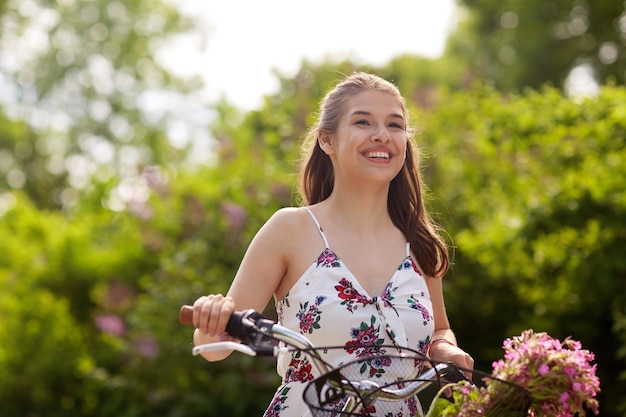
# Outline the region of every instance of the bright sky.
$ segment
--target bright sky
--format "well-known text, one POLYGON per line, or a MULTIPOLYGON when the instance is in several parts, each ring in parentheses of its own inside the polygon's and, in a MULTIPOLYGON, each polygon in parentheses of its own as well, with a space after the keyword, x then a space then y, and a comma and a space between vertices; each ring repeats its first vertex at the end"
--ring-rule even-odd
POLYGON ((456 0, 319 0, 306 2, 298 0, 177 0, 183 11, 190 11, 204 21, 206 42, 180 42, 173 51, 171 59, 181 73, 201 72, 205 76, 208 99, 214 99, 223 94, 235 105, 247 109, 257 108, 262 96, 276 91, 278 86, 272 72, 273 68, 288 76, 295 74, 304 58, 317 63, 329 57, 332 61, 348 58, 355 62, 382 65, 398 55, 405 53, 436 57, 442 53, 448 33, 455 27, 456 0))

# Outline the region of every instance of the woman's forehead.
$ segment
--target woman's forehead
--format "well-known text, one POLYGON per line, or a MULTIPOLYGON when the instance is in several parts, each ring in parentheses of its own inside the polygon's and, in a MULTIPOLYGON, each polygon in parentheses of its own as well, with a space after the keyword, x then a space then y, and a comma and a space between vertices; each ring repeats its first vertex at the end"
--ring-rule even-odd
POLYGON ((347 100, 344 110, 344 115, 350 116, 354 114, 374 113, 388 115, 399 115, 404 118, 405 111, 404 106, 400 98, 396 96, 386 92, 375 90, 369 90, 354 95, 347 100))

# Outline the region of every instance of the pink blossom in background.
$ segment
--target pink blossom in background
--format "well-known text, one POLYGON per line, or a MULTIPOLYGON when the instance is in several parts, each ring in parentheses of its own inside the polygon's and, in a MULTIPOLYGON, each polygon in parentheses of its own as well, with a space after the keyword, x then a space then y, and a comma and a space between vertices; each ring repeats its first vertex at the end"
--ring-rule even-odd
POLYGON ((154 212, 150 205, 145 201, 138 199, 131 199, 127 204, 127 208, 130 213, 136 217, 142 220, 149 220, 153 218, 154 212))
POLYGON ((134 343, 134 347, 141 356, 152 359, 158 356, 159 351, 159 347, 158 343, 154 337, 148 336, 138 338, 134 343))
POLYGON ((112 334, 116 336, 122 336, 127 332, 127 328, 123 320, 119 316, 111 314, 104 314, 96 316, 95 321, 96 326, 102 331, 106 333, 112 334))
POLYGON ((108 311, 117 312, 124 311, 131 307, 135 297, 136 296, 135 291, 130 285, 113 279, 108 285, 105 291, 99 301, 104 310, 108 311))
POLYGON ((154 190, 160 195, 164 197, 169 194, 169 189, 167 180, 164 176, 159 167, 155 166, 150 166, 143 169, 142 175, 148 186, 154 190))
POLYGON ((227 202, 222 204, 221 208, 224 216, 230 229, 238 229, 244 226, 247 219, 247 215, 245 209, 239 205, 231 202, 227 202))

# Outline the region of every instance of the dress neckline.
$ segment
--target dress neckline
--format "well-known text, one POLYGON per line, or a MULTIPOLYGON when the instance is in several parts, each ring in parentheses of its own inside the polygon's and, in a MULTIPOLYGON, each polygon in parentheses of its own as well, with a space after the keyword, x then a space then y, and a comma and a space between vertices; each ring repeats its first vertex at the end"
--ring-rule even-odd
MULTIPOLYGON (((372 297, 368 291, 363 286, 356 275, 351 270, 331 248, 326 235, 320 223, 310 207, 305 206, 304 208, 309 214, 316 226, 324 242, 325 248, 315 261, 312 266, 316 266, 320 264, 320 260, 330 255, 339 263, 339 267, 343 269, 349 276, 351 281, 361 289, 364 295, 371 299, 377 296, 372 297)), ((408 259, 412 263, 414 262, 410 253, 410 242, 406 241, 406 253, 405 257, 396 268, 387 281, 383 290, 383 293, 378 296, 384 295, 384 291, 387 289, 408 259)), ((305 272, 296 282, 295 286, 300 280, 311 268, 310 266, 305 272)))
POLYGON ((395 269, 388 280, 386 282, 382 293, 373 296, 361 283, 358 278, 350 269, 333 250, 329 248, 325 248, 323 251, 313 263, 294 285, 295 286, 307 273, 312 268, 317 267, 321 264, 327 262, 328 258, 333 260, 331 261, 339 264, 331 266, 340 270, 344 273, 346 279, 354 285, 358 287, 360 293, 368 298, 372 300, 378 298, 383 297, 389 286, 393 284, 398 273, 400 273, 408 261, 412 266, 413 262, 411 255, 406 256, 395 269))

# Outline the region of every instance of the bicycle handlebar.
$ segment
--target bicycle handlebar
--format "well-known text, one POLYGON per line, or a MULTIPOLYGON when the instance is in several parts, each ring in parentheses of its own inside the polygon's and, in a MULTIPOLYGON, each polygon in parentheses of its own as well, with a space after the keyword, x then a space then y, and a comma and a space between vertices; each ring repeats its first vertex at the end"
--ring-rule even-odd
MULTIPOLYGON (((320 357, 315 348, 307 338, 301 334, 279 325, 272 321, 267 319, 260 313, 252 309, 233 312, 227 323, 226 329, 226 333, 231 336, 240 340, 244 344, 253 346, 256 353, 262 355, 274 355, 275 351, 275 347, 263 342, 265 338, 272 338, 281 341, 298 349, 307 350, 309 355, 313 358, 312 362, 316 369, 321 374, 328 373, 330 370, 326 364, 320 357)), ((184 324, 193 325, 193 307, 184 304, 179 311, 179 321, 184 324)))
MULTIPOLYGON (((252 325, 256 324, 257 320, 264 319, 262 315, 253 310, 247 310, 245 311, 233 312, 226 326, 226 333, 233 337, 242 340, 246 339, 246 333, 244 329, 249 329, 252 325)), ((193 320, 193 307, 188 305, 183 305, 180 310, 179 315, 179 321, 183 324, 190 325, 194 325, 193 320)))
MULTIPOLYGON (((227 334, 240 340, 245 344, 253 344, 257 353, 273 355, 274 347, 263 348, 261 340, 264 337, 270 337, 284 342, 297 348, 308 350, 308 354, 314 358, 313 363, 321 375, 331 371, 324 361, 318 355, 316 349, 305 336, 278 325, 274 322, 265 318, 262 314, 254 310, 237 311, 233 312, 227 323, 226 330, 227 334)), ((443 376, 448 382, 458 382, 467 379, 460 369, 451 362, 437 368, 435 376, 443 376)), ((193 325, 193 306, 183 305, 179 313, 179 321, 184 324, 193 325)))
MULTIPOLYGON (((363 395, 367 394, 369 403, 377 399, 395 401, 410 397, 425 389, 432 381, 454 383, 466 381, 473 385, 472 381, 466 377, 460 368, 450 362, 444 363, 433 361, 417 352, 407 348, 408 352, 412 351, 416 358, 421 355, 423 360, 431 363, 432 367, 417 378, 402 387, 393 388, 389 386, 378 387, 376 383, 368 380, 353 381, 342 378, 335 380, 330 376, 339 374, 335 368, 325 362, 319 352, 324 347, 315 347, 304 335, 265 318, 261 313, 252 309, 233 312, 226 325, 226 334, 238 339, 242 343, 228 342, 211 343, 194 347, 194 354, 209 350, 232 349, 251 355, 268 355, 275 356, 279 351, 294 349, 306 352, 320 379, 326 378, 324 384, 329 384, 349 395, 350 399, 345 405, 345 409, 361 410, 365 403, 355 404, 357 398, 363 399, 363 395), (271 340, 279 341, 292 348, 277 348, 275 344, 271 344, 271 340)), ((182 324, 193 325, 193 306, 183 305, 179 313, 179 320, 182 324)), ((524 415, 530 404, 530 398, 526 393, 527 404, 521 404, 513 415, 524 415)), ((313 388, 318 389, 317 380, 313 380, 309 385, 313 388)), ((515 391, 515 399, 519 402, 522 395, 515 391)), ((325 406, 317 404, 321 411, 325 406)), ((315 406, 307 402, 310 408, 315 406)), ((403 354, 404 358, 412 356, 403 354)))
MULTIPOLYGON (((253 332, 255 328, 269 328, 270 330, 274 323, 270 320, 266 320, 262 314, 252 310, 246 310, 244 311, 237 311, 233 312, 227 323, 226 330, 226 334, 243 341, 241 342, 247 343, 251 332, 253 332)), ((183 305, 180 310, 179 315, 179 320, 182 324, 193 325, 193 306, 183 305)))

